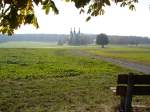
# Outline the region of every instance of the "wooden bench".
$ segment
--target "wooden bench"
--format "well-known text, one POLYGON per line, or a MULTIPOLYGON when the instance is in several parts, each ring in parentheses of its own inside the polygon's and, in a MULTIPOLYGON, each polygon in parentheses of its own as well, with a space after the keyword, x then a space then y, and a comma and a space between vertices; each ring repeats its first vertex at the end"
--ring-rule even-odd
POLYGON ((118 75, 118 79, 117 84, 118 84, 116 88, 116 91, 115 90, 115 88, 111 88, 115 93, 116 92, 116 95, 119 95, 121 97, 120 102, 119 112, 131 112, 132 110, 132 96, 139 95, 150 95, 150 75, 136 75, 132 73, 128 73, 130 74, 122 74, 118 75))

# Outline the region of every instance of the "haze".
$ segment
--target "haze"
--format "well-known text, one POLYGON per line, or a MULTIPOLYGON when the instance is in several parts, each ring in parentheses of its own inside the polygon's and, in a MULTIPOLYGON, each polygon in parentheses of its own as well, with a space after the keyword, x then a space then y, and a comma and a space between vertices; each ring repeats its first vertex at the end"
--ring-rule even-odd
POLYGON ((105 9, 106 13, 102 16, 94 17, 88 22, 85 21, 88 16, 85 14, 79 14, 79 10, 75 8, 73 3, 65 3, 62 1, 56 1, 56 5, 61 13, 59 15, 55 15, 51 12, 49 15, 45 15, 45 14, 41 9, 41 7, 37 7, 35 10, 37 15, 40 27, 39 29, 34 28, 34 27, 29 25, 23 26, 18 30, 15 32, 18 34, 69 34, 71 26, 72 28, 74 27, 78 30, 79 26, 80 28, 82 33, 94 34, 105 33, 109 35, 120 35, 149 36, 150 34, 150 24, 149 19, 150 21, 150 15, 149 4, 148 0, 140 0, 138 4, 136 6, 136 11, 129 11, 127 7, 125 8, 120 8, 118 4, 117 8, 115 4, 114 4, 110 7, 106 7, 105 9))

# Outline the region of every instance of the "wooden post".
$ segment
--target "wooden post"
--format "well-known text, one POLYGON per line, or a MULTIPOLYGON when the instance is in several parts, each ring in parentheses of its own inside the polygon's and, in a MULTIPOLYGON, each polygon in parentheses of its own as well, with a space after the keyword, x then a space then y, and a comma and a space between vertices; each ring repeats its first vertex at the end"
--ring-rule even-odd
POLYGON ((132 95, 133 81, 132 83, 133 78, 131 77, 133 77, 133 73, 129 73, 128 78, 128 83, 126 96, 125 105, 125 112, 131 112, 132 110, 132 95))
POLYGON ((119 112, 125 112, 125 101, 126 97, 125 96, 121 96, 120 103, 120 105, 119 112))

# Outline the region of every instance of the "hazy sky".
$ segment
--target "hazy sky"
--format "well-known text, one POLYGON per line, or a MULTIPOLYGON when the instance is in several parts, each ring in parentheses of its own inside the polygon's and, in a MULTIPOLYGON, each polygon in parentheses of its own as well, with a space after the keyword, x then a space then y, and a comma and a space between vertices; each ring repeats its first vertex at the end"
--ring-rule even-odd
POLYGON ((60 0, 61 1, 56 0, 56 5, 58 8, 60 12, 59 11, 60 15, 55 15, 52 13, 48 14, 50 15, 45 15, 45 14, 41 9, 40 7, 36 8, 36 13, 40 27, 39 29, 34 28, 34 27, 29 25, 23 26, 18 30, 17 29, 16 33, 31 33, 54 34, 69 34, 70 30, 71 27, 75 27, 78 32, 78 30, 79 26, 80 28, 82 33, 90 33, 94 34, 105 33, 111 35, 129 35, 146 36, 150 36, 150 11, 149 7, 150 1, 148 0, 139 0, 139 2, 136 6, 136 11, 131 11, 127 9, 129 8, 120 8, 119 5, 117 7, 114 3, 111 7, 106 7, 105 9, 106 13, 102 16, 94 17, 88 22, 85 21, 88 16, 85 14, 80 15, 78 10, 75 8, 73 3, 65 3, 60 0))

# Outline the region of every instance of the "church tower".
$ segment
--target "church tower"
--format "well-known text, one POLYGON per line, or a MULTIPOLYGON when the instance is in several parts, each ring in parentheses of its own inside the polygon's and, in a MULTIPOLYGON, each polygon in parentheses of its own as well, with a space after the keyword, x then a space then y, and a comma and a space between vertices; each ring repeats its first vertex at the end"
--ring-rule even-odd
POLYGON ((68 43, 71 45, 80 45, 81 43, 81 37, 80 39, 81 36, 80 27, 76 33, 76 30, 74 26, 73 30, 71 27, 70 30, 70 38, 68 43))
POLYGON ((74 35, 73 33, 74 37, 76 37, 76 33, 75 28, 74 26, 74 35))
POLYGON ((72 27, 70 30, 70 38, 74 38, 73 37, 72 27))
POLYGON ((80 26, 79 28, 78 34, 80 37, 80 26))

